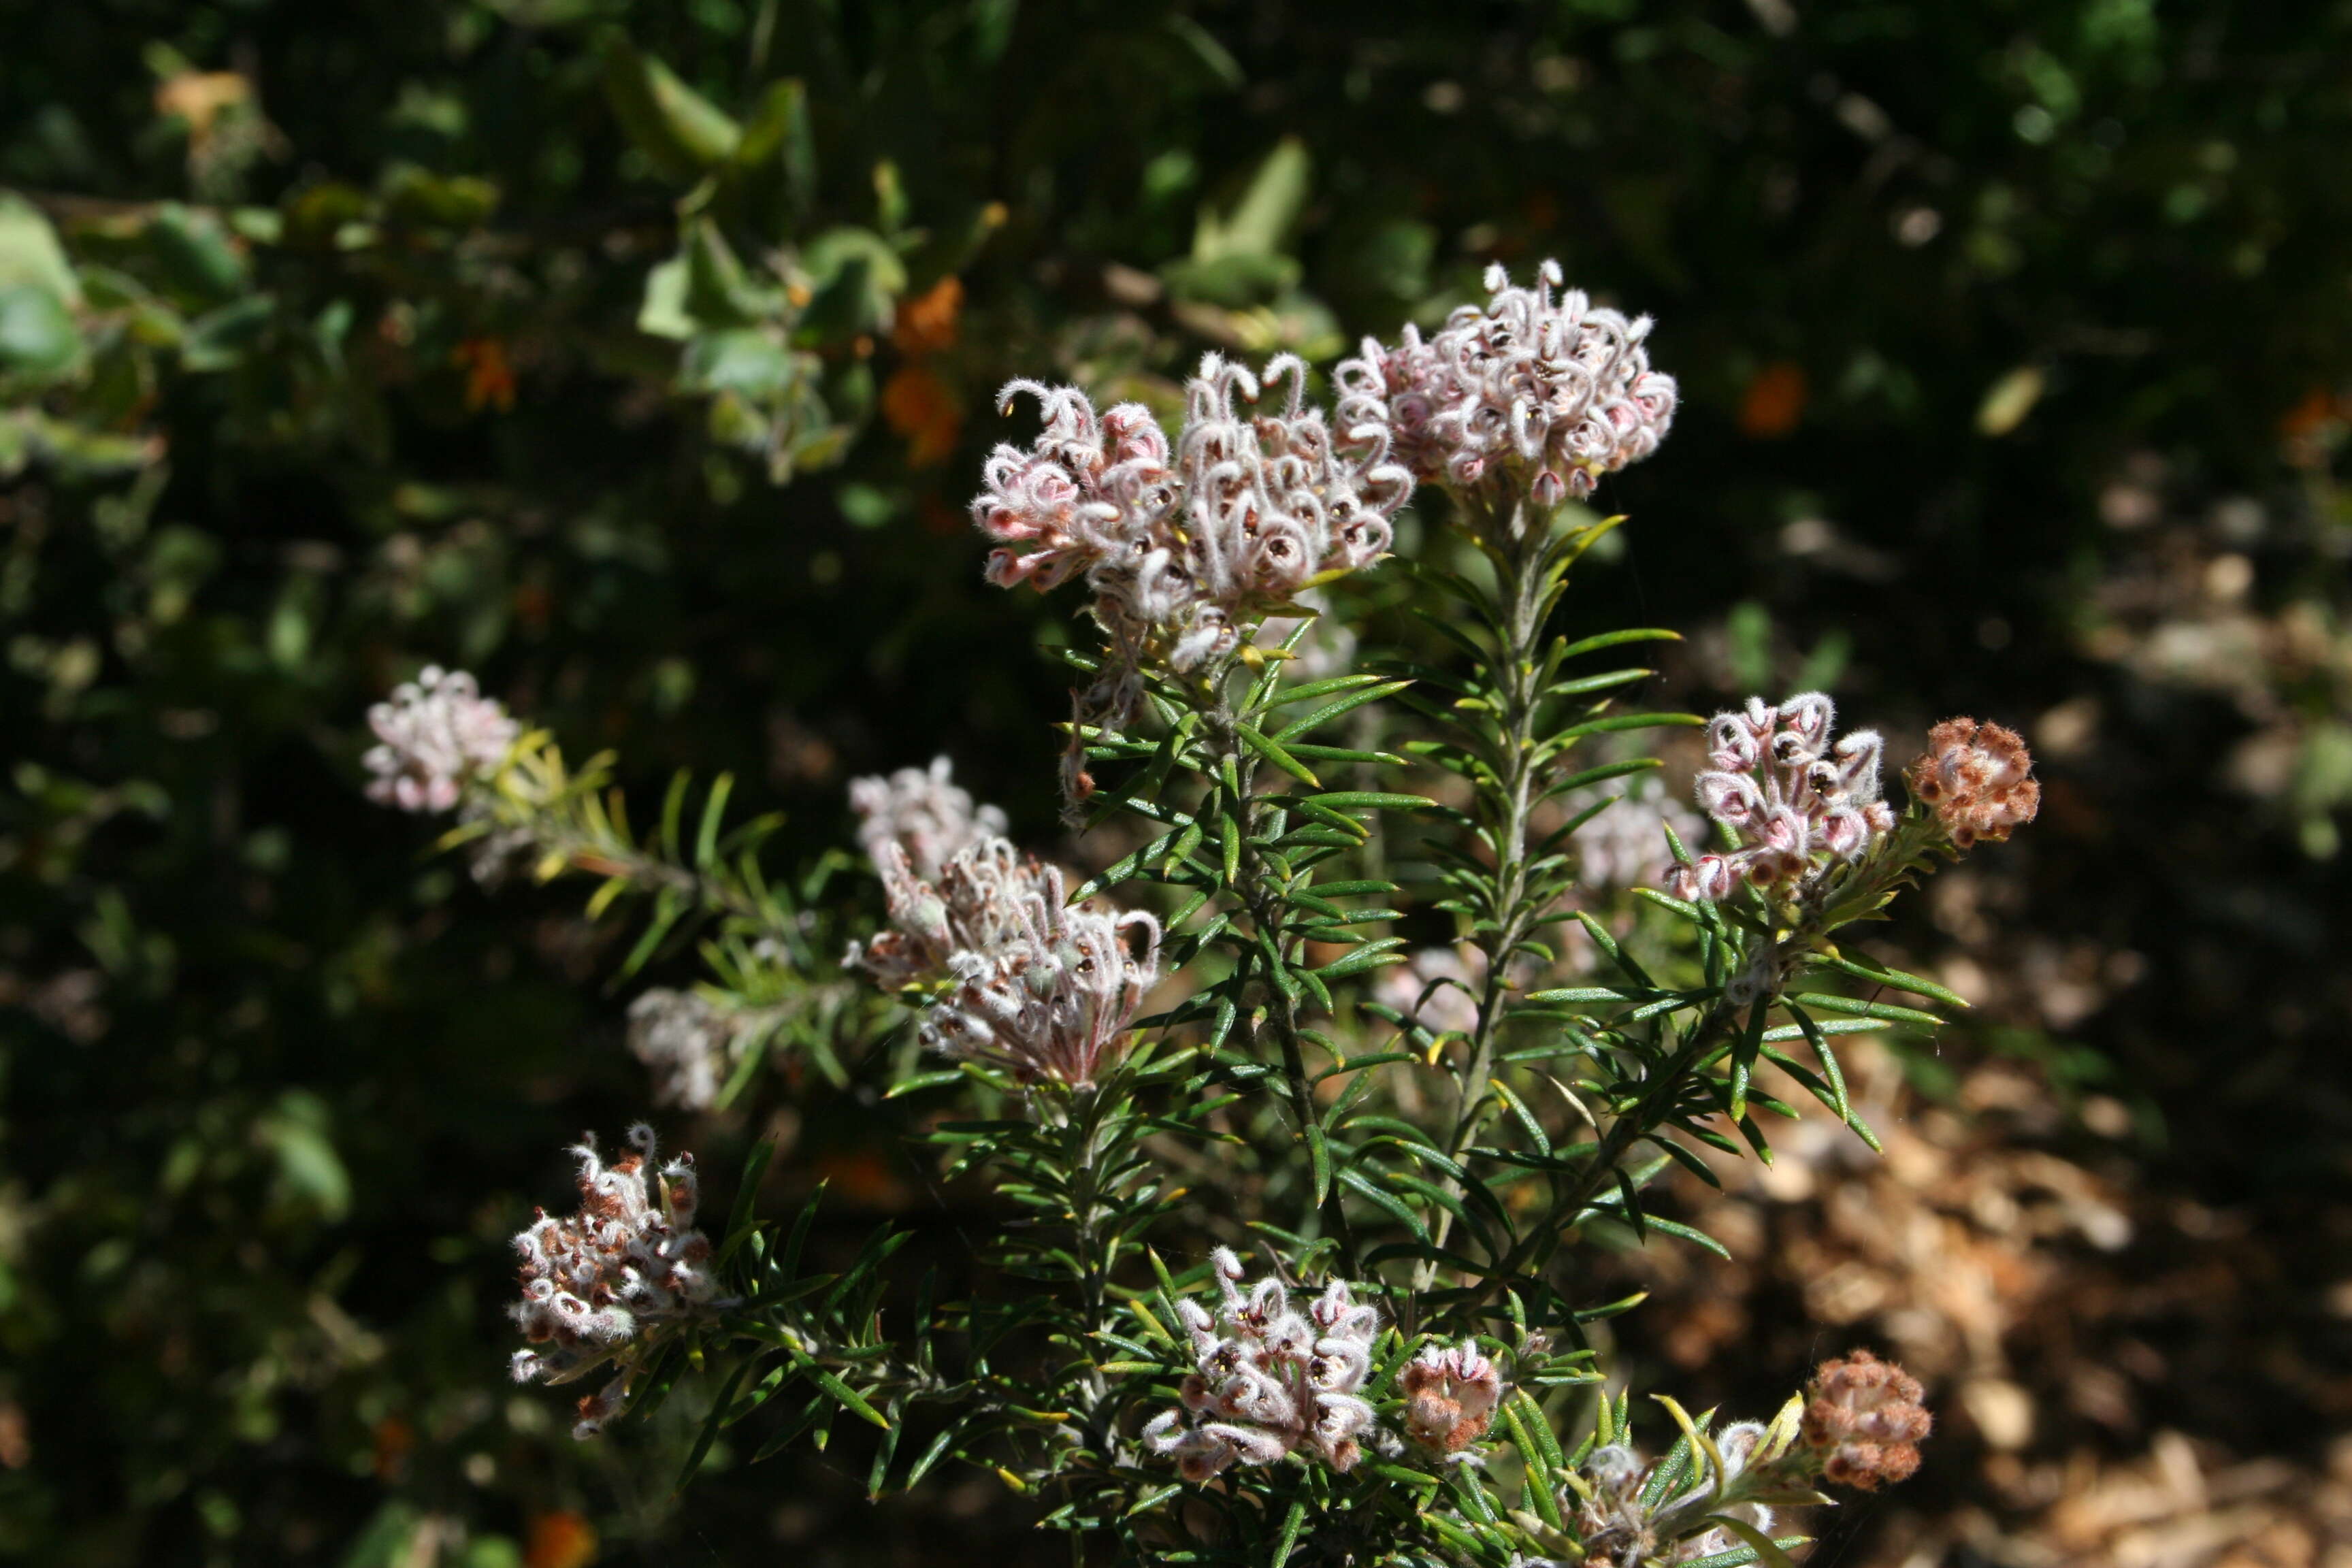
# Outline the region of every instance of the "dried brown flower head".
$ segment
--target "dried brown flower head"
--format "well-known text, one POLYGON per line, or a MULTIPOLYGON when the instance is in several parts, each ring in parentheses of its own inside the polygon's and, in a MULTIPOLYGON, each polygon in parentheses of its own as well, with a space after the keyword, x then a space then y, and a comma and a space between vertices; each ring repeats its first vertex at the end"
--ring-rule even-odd
POLYGON ((1964 717, 1940 722, 1929 732, 1929 749, 1906 769, 1906 779, 1915 797, 1934 808, 1956 847, 1966 849, 1979 842, 2004 842, 2015 827, 2032 821, 2038 812, 2041 785, 2031 776, 2032 758, 2021 736, 2005 727, 1964 717))
POLYGON ((1916 1444, 1929 1434, 1933 1419, 1922 1404, 1922 1385, 1896 1364, 1881 1361, 1866 1350, 1857 1350, 1846 1358, 1822 1363, 1809 1389, 1801 1432, 1807 1445, 1822 1455, 1822 1475, 1827 1480, 1873 1491, 1883 1482, 1903 1480, 1915 1472, 1920 1460, 1916 1444))

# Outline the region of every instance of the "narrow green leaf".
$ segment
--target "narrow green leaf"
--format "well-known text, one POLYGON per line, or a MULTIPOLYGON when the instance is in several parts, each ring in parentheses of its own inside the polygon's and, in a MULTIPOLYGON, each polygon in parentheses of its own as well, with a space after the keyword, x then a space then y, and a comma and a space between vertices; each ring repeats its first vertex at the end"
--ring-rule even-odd
POLYGON ((1280 743, 1247 724, 1236 723, 1235 731, 1245 745, 1278 768, 1314 788, 1321 789, 1320 780, 1280 743))

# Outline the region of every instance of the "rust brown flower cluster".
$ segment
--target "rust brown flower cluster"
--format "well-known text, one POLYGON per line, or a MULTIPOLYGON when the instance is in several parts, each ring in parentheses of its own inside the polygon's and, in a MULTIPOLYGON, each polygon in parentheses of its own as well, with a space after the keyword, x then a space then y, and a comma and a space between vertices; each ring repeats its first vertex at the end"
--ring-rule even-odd
POLYGON ((1914 796, 1934 809, 1955 847, 1965 850, 1980 842, 2004 842, 2014 828, 2032 821, 2038 811, 2042 790, 2032 775, 2032 757, 2020 734, 1998 724, 1963 717, 1946 721, 1930 730, 1928 751, 1913 763, 1905 776, 1914 796))
POLYGON ((1924 1406, 1922 1385, 1895 1363, 1883 1362, 1867 1350, 1857 1350, 1845 1358, 1822 1363, 1810 1387, 1801 1429, 1805 1443, 1822 1456, 1822 1474, 1827 1480, 1869 1491, 1885 1482, 1900 1482, 1915 1472, 1920 1460, 1916 1444, 1929 1434, 1933 1418, 1924 1406))

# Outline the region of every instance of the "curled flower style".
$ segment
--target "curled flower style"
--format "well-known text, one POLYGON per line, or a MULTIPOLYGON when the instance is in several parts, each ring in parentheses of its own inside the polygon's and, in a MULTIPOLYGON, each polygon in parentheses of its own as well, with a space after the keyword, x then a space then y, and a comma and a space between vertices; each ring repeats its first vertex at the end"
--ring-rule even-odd
POLYGON ((2004 842, 2015 827, 2032 822, 2038 812, 2042 788, 2032 776, 2032 758, 2021 736, 2001 725, 1964 717, 1946 721, 1930 730, 1928 750, 1906 769, 1905 779, 1915 798, 1932 807, 1954 847, 1966 850, 1979 842, 2004 842))
POLYGON ((948 966, 955 984, 926 1014, 919 1036, 925 1047, 949 1058, 986 1062, 1008 1069, 1024 1083, 1053 1080, 1075 1089, 1091 1086, 1104 1059, 1121 1047, 1144 996, 1158 978, 1160 922, 1146 911, 1114 912, 1091 904, 1067 908, 1059 869, 1048 866, 1013 904, 1015 928, 992 945, 952 953, 948 966))
POLYGON ((515 1382, 569 1383, 608 1361, 622 1361, 619 1376, 581 1402, 574 1436, 592 1437, 625 1405, 635 1363, 629 1353, 660 1328, 695 1316, 716 1294, 709 1239, 693 1227, 698 1199, 698 1183, 690 1154, 658 1165, 655 1186, 648 1188, 648 1172, 656 1170, 657 1153, 651 1129, 641 1124, 629 1133, 635 1151, 606 1166, 590 1137, 575 1148, 581 1204, 578 1214, 560 1220, 538 1210, 534 1223, 513 1238, 521 1258, 521 1300, 509 1310, 532 1348, 516 1352, 510 1365, 515 1382))
POLYGON ((1708 816, 1737 835, 1740 847, 1728 852, 1706 854, 1672 873, 1671 889, 1682 898, 1720 900, 1744 882, 1780 897, 1793 896, 1830 866, 1857 860, 1894 826, 1894 815, 1880 796, 1881 737, 1874 731, 1855 731, 1831 743, 1833 703, 1821 692, 1790 698, 1777 708, 1751 697, 1744 712, 1717 714, 1707 729, 1707 744, 1713 769, 1699 775, 1696 798, 1708 816))
POLYGON ((917 877, 935 882, 950 858, 982 838, 1003 835, 1008 826, 1003 812, 994 805, 976 805, 971 794, 952 783, 950 760, 940 755, 927 769, 902 768, 888 775, 859 778, 849 784, 850 804, 859 818, 857 837, 870 858, 877 857, 881 845, 896 842, 905 849, 917 877))
POLYGON ((520 727, 497 700, 481 697, 472 675, 427 666, 415 681, 396 687, 390 700, 371 707, 368 723, 380 742, 364 755, 363 764, 373 776, 365 792, 371 800, 417 814, 445 812, 459 805, 467 784, 497 769, 520 736, 520 727))
POLYGON ((998 543, 986 574, 1000 587, 1027 582, 1046 589, 1082 574, 1111 652, 1096 681, 1077 695, 1064 792, 1075 803, 1092 790, 1083 769, 1084 730, 1129 722, 1142 697, 1141 669, 1154 664, 1186 672, 1235 651, 1249 619, 1286 605, 1313 583, 1370 564, 1390 549, 1393 517, 1412 490, 1412 474, 1390 458, 1385 410, 1367 406, 1335 430, 1304 399, 1307 365, 1294 355, 1278 355, 1259 374, 1210 353, 1187 384, 1185 422, 1172 448, 1147 409, 1129 403, 1099 414, 1079 390, 1017 380, 1004 388, 1004 402, 1024 392, 1039 397, 1045 426, 1028 449, 1001 444, 984 468, 985 490, 971 504, 975 523, 998 543), (1248 407, 1286 378, 1288 394, 1274 412, 1248 407))
POLYGON ((1804 1441, 1820 1458, 1824 1479, 1872 1491, 1884 1482, 1904 1480, 1915 1472, 1920 1460, 1916 1444, 1930 1433, 1933 1419, 1924 1406, 1922 1385, 1895 1364, 1881 1361, 1866 1350, 1857 1350, 1846 1358, 1822 1363, 1809 1389, 1802 1427, 1804 1441))
POLYGON ((1178 1304, 1196 1356, 1197 1369, 1181 1384, 1182 1409, 1164 1411, 1144 1427, 1143 1440, 1154 1452, 1174 1458, 1185 1479, 1203 1482, 1237 1462, 1260 1467, 1297 1452, 1346 1472, 1360 1458, 1360 1438, 1373 1433, 1374 1411, 1360 1392, 1369 1376, 1379 1319, 1375 1308, 1355 1303, 1349 1286, 1335 1279, 1302 1310, 1294 1310, 1286 1287, 1271 1276, 1243 1290, 1243 1267, 1233 1251, 1220 1247, 1212 1256, 1223 1302, 1215 1318, 1190 1298, 1178 1304))
POLYGON ((1360 357, 1338 368, 1339 421, 1353 426, 1381 416, 1393 429, 1397 455, 1420 479, 1467 492, 1486 487, 1524 491, 1543 507, 1589 496, 1598 477, 1652 455, 1670 427, 1678 395, 1674 378, 1651 369, 1644 343, 1653 321, 1593 306, 1581 289, 1562 291, 1559 263, 1546 260, 1532 288, 1513 287, 1500 264, 1488 268, 1488 304, 1457 308, 1431 339, 1409 325, 1394 349, 1366 339, 1360 357))
POLYGON ((1485 1435, 1491 1426, 1504 1392, 1504 1383, 1495 1363, 1479 1351, 1474 1341, 1466 1340, 1458 1347, 1428 1346, 1398 1373, 1398 1386, 1405 1397, 1403 1422, 1406 1436, 1426 1447, 1448 1454, 1458 1454, 1485 1435))
POLYGON ((628 1008, 627 1048, 655 1075, 654 1103, 697 1111, 709 1109, 716 1100, 731 1058, 734 1032, 727 1016, 700 994, 667 988, 653 988, 639 995, 628 1008))

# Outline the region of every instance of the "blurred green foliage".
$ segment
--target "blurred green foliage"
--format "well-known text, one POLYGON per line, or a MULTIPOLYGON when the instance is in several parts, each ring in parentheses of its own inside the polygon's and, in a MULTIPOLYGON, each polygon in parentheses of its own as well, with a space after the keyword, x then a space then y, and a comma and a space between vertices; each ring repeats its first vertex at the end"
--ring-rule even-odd
MULTIPOLYGON (((677 1518, 664 1461, 570 1444, 547 1409, 503 1387, 505 1235, 561 1187, 559 1145, 640 1105, 596 933, 555 900, 489 901, 355 789, 364 706, 424 661, 457 662, 574 746, 618 745, 636 775, 731 768, 792 815, 782 839, 804 857, 839 839, 843 777, 947 752, 1035 839, 1048 832, 1058 610, 982 589, 962 511, 1006 377, 1045 374, 1158 402, 1203 346, 1318 355, 1470 297, 1483 265, 1559 256, 1572 281, 1661 320, 1653 353, 1686 389, 1674 440, 1612 495, 1643 518, 1617 570, 1580 589, 1597 614, 1706 631, 1689 688, 1823 680, 1878 716, 2092 714, 2080 745, 2045 749, 2052 809, 2009 875, 2032 926, 2145 954, 2158 976, 2084 1026, 2156 1115, 2170 1108, 2184 1184, 2263 1204, 2344 1188, 2346 982, 2331 960, 2352 668, 2343 631, 2348 522, 2332 479, 2352 376, 2351 13, 2119 0, 1937 5, 1917 0, 1574 0, 1454 7, 1029 0, 428 0, 324 8, 270 0, 92 0, 0 16, 0 696, 9 736, 0 850, 0 1552, 56 1562, 578 1563, 585 1534, 749 1557, 845 1518, 858 1485, 817 1466, 714 1479, 677 1518), (2247 616, 2316 630, 2213 680, 2144 658, 2148 601, 2116 597, 2158 537, 2242 564, 2247 616), (2257 730, 2288 749, 2267 795, 2223 763, 2257 730), (2304 1132, 2259 1137, 2286 1102, 2304 1132)), ((876 1111, 809 1083, 762 1104, 800 1129, 790 1182, 831 1173, 869 1208, 905 1205, 911 1176, 876 1111)), ((976 1509, 1020 1552, 1018 1500, 969 1491, 826 1549, 842 1562, 971 1542, 976 1509)), ((2288 1386, 2185 1422, 2318 1421, 2288 1386)))

